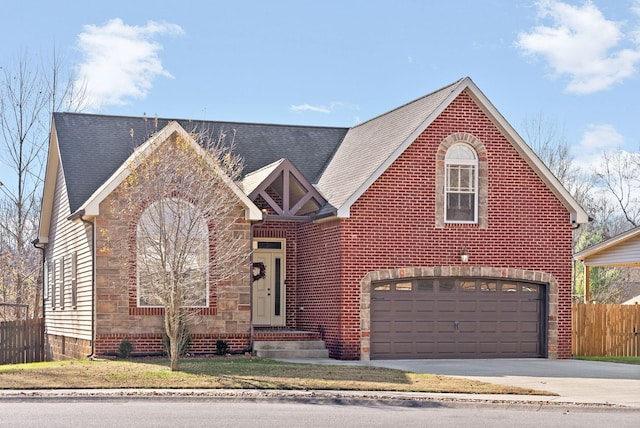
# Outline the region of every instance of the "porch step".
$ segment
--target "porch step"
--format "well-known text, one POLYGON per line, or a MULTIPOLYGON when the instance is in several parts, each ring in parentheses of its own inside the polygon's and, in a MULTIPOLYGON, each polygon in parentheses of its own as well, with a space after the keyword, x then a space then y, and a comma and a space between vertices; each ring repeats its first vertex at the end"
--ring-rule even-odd
POLYGON ((281 358, 285 359, 306 358, 328 358, 329 354, 325 346, 324 340, 307 340, 301 341, 283 340, 277 341, 255 341, 253 349, 258 357, 267 358, 281 358))

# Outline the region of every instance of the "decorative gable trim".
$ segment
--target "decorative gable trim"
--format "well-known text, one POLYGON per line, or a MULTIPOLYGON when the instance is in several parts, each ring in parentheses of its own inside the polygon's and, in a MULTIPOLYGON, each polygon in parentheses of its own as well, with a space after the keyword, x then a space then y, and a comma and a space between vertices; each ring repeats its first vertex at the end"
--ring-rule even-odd
POLYGON ((55 127, 55 122, 52 120, 51 130, 49 142, 49 146, 46 167, 42 203, 40 215, 38 235, 38 242, 42 244, 48 243, 48 239, 53 211, 56 187, 56 178, 60 160, 58 141, 57 134, 55 127))
MULTIPOLYGON (((78 211, 84 210, 86 216, 95 216, 99 215, 99 204, 110 194, 130 175, 130 165, 154 150, 157 145, 169 139, 175 132, 192 144, 195 150, 201 154, 203 158, 207 158, 206 152, 182 126, 177 121, 171 121, 161 130, 136 149, 133 153, 116 171, 104 184, 97 189, 94 193, 85 203, 81 205, 78 211)), ((262 219, 262 213, 255 205, 226 174, 220 173, 222 179, 236 195, 241 203, 245 208, 245 219, 258 221, 262 219)))
POLYGON ((247 175, 243 181, 245 190, 249 192, 248 196, 250 200, 255 201, 261 198, 268 206, 268 210, 283 218, 294 219, 307 219, 327 202, 320 194, 306 179, 288 159, 281 159, 276 162, 247 175), (256 182, 256 178, 261 181, 256 182))

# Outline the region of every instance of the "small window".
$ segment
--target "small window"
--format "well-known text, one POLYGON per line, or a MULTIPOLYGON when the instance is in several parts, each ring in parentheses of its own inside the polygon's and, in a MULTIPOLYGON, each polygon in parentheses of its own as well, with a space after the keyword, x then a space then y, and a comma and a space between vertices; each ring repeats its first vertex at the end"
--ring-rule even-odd
POLYGON ((395 290, 398 291, 412 291, 412 282, 400 282, 395 284, 395 290))
POLYGON ((497 286, 496 282, 485 281, 481 281, 480 284, 480 291, 483 292, 496 292, 497 290, 497 286))
POLYGON ((58 283, 59 285, 59 305, 61 309, 64 309, 65 300, 65 258, 63 255, 59 260, 59 269, 58 267, 59 279, 58 283))
POLYGON ((55 309, 56 305, 56 264, 57 266, 56 260, 49 263, 49 274, 50 282, 49 280, 50 288, 50 300, 51 308, 55 309))
POLYGON ((458 223, 477 223, 478 179, 478 161, 476 153, 471 147, 465 144, 455 144, 448 149, 445 158, 445 218, 447 222, 458 223))
POLYGON ((71 304, 73 308, 77 308, 77 252, 73 252, 71 258, 71 304))
POLYGON ((417 283, 417 291, 420 292, 433 292, 434 288, 434 284, 433 280, 418 280, 417 283))
POLYGON ((513 283, 508 283, 504 282, 506 283, 502 283, 502 288, 501 288, 503 292, 516 292, 517 290, 517 284, 513 283))
POLYGON ((538 293, 539 289, 539 286, 534 284, 522 284, 522 291, 525 292, 534 293, 538 293))
POLYGON ((275 249, 279 250, 282 249, 282 242, 280 241, 258 241, 257 244, 257 248, 260 249, 275 249))
POLYGON ((380 284, 376 284, 373 286, 373 290, 376 291, 390 291, 391 288, 389 283, 384 283, 380 284))
POLYGON ((455 281, 452 279, 444 279, 439 281, 438 288, 439 292, 453 292, 455 288, 455 281))
POLYGON ((466 280, 460 282, 459 287, 460 290, 466 292, 475 292, 476 290, 476 282, 474 281, 470 281, 466 280))

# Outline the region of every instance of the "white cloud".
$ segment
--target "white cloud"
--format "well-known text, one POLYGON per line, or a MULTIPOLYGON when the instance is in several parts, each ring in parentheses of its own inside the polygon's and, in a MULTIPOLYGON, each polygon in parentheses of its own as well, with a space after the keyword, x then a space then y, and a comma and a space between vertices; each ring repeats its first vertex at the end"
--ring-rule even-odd
POLYGON ((576 161, 579 165, 587 170, 591 169, 600 164, 602 153, 607 151, 621 148, 624 144, 624 137, 611 124, 590 124, 584 133, 581 140, 577 146, 573 148, 573 153, 576 161))
MULTIPOLYGON (((573 93, 586 94, 608 89, 613 85, 633 75, 637 64, 640 59, 640 26, 637 25, 625 34, 624 23, 607 20, 600 11, 591 1, 587 1, 581 6, 574 6, 555 0, 541 0, 536 3, 541 19, 551 19, 551 26, 536 26, 531 32, 519 33, 516 46, 527 55, 540 56, 546 60, 556 76, 569 76, 569 82, 565 90, 573 93)), ((632 8, 633 12, 640 16, 640 1, 636 0, 632 8)))
POLYGON ((307 103, 296 105, 292 105, 290 108, 291 111, 296 112, 303 112, 308 111, 326 114, 330 114, 338 110, 359 110, 359 107, 355 105, 351 105, 338 101, 333 101, 328 106, 324 105, 312 105, 307 103))
POLYGON ((624 142, 624 138, 611 124, 590 124, 583 135, 580 145, 581 150, 590 151, 615 148, 622 146, 624 142))
POLYGON ((112 19, 103 26, 85 25, 82 33, 78 36, 77 45, 83 56, 83 61, 78 67, 78 80, 87 87, 87 101, 90 108, 95 109, 110 105, 123 105, 130 99, 144 99, 152 86, 153 79, 157 76, 172 77, 164 68, 158 54, 163 48, 153 39, 160 35, 180 35, 184 33, 181 27, 175 24, 150 21, 144 26, 132 26, 124 24, 121 19, 112 19))
POLYGON ((309 111, 327 114, 331 113, 330 109, 324 106, 322 106, 316 105, 316 106, 305 103, 306 104, 293 105, 291 106, 291 110, 295 112, 300 112, 309 111))

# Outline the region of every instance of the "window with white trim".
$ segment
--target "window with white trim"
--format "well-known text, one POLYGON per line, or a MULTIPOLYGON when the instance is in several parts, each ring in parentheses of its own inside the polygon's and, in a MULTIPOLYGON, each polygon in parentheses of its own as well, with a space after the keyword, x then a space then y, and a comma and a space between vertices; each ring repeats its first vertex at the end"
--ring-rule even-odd
POLYGON ((208 283, 209 235, 205 219, 191 203, 175 198, 170 198, 151 204, 142 214, 137 226, 137 303, 139 307, 165 307, 177 292, 180 295, 184 307, 208 307, 209 303, 208 283))
POLYGON ((459 143, 450 147, 447 151, 445 157, 445 221, 451 223, 477 223, 478 215, 478 158, 476 152, 470 145, 459 143))

